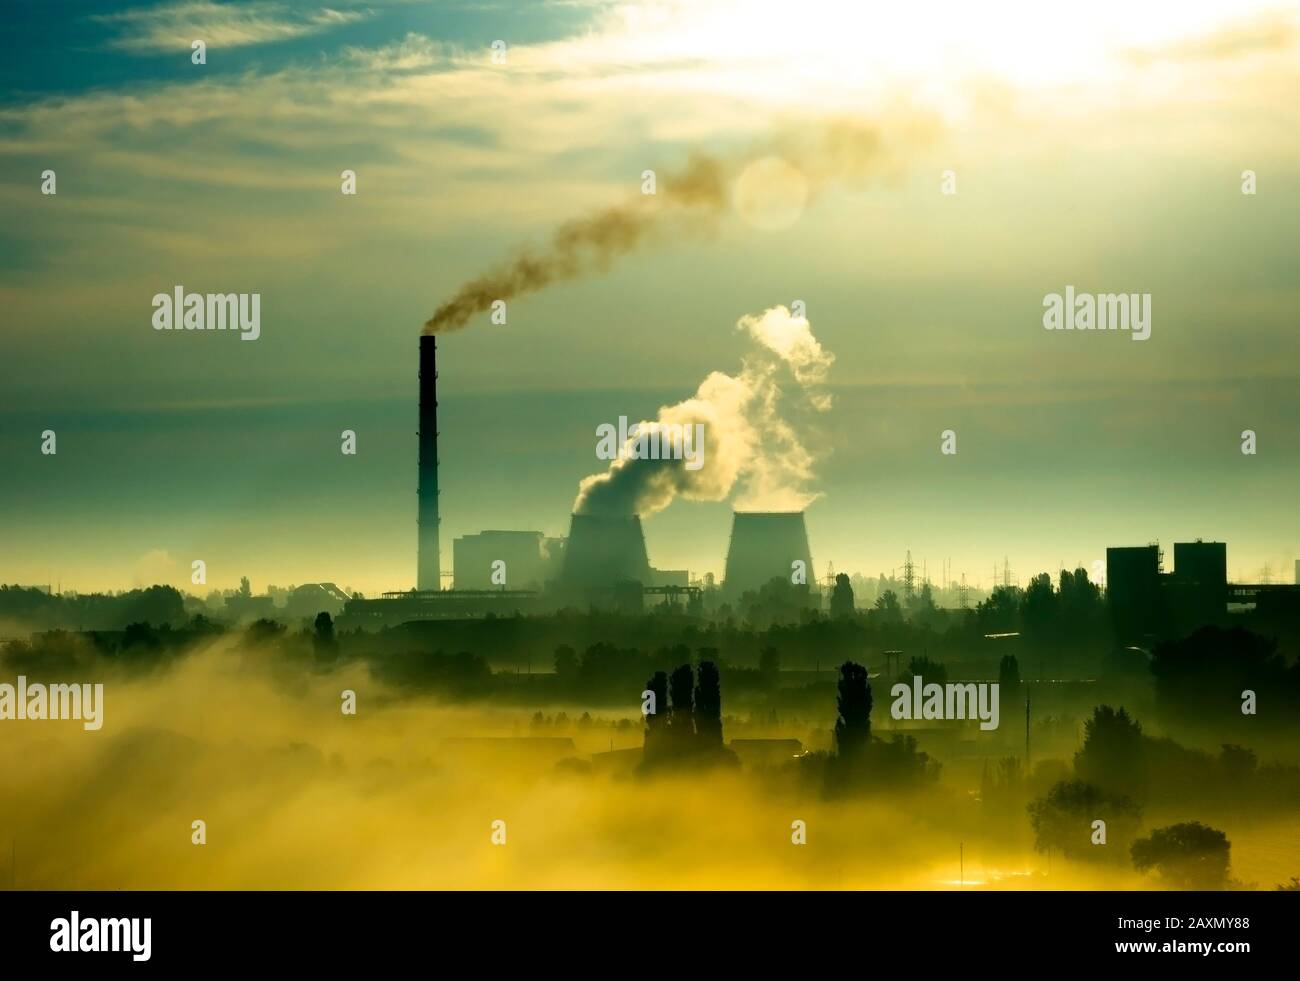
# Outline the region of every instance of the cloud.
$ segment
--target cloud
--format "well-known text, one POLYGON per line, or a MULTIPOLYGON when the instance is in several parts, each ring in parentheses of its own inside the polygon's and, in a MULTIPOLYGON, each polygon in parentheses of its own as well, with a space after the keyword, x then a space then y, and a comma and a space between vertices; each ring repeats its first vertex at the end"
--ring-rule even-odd
POLYGON ((1291 13, 1269 12, 1264 14, 1232 23, 1217 30, 1178 40, 1174 43, 1136 48, 1128 53, 1133 64, 1144 65, 1159 61, 1196 62, 1215 60, 1230 60, 1285 51, 1293 47, 1300 34, 1297 15, 1291 13))
POLYGON ((286 4, 261 0, 245 4, 214 3, 209 0, 180 0, 147 8, 137 8, 113 14, 95 15, 91 19, 99 23, 120 27, 123 33, 109 41, 109 47, 139 53, 151 53, 188 50, 193 40, 202 40, 211 48, 230 48, 277 42, 314 34, 359 21, 368 16, 367 12, 326 7, 296 12, 286 4))
POLYGON ((436 42, 425 36, 414 32, 410 32, 399 42, 378 47, 348 47, 344 53, 351 61, 367 70, 377 72, 410 72, 430 69, 437 65, 451 65, 456 54, 451 46, 436 42))

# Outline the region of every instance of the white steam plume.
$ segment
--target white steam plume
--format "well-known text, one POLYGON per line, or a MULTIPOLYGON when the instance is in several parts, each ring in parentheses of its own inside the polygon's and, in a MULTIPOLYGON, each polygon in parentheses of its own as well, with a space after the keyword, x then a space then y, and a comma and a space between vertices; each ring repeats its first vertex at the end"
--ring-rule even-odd
POLYGON ((801 510, 819 496, 810 490, 816 456, 806 445, 807 418, 831 409, 831 397, 823 388, 834 356, 818 343, 806 318, 794 316, 785 306, 776 306, 757 316, 742 316, 736 327, 754 344, 737 375, 714 371, 703 380, 693 398, 660 409, 656 419, 639 423, 640 433, 703 424, 703 461, 697 470, 689 468, 685 459, 647 459, 636 456, 636 438, 629 438, 607 470, 582 479, 574 506, 575 514, 650 515, 668 506, 678 496, 697 501, 721 501, 738 490, 737 507, 756 510, 801 510))

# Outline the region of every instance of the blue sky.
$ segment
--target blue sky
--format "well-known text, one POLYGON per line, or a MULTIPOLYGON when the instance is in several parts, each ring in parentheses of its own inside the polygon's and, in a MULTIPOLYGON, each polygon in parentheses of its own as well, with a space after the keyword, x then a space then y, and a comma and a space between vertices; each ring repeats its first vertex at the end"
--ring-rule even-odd
POLYGON ((225 78, 249 72, 272 72, 286 66, 339 57, 350 48, 379 48, 415 33, 467 48, 484 46, 502 34, 503 11, 507 10, 511 43, 534 43, 563 37, 579 29, 593 14, 593 5, 535 3, 504 6, 500 3, 447 2, 419 3, 408 0, 334 0, 330 2, 227 0, 204 2, 123 3, 104 0, 9 0, 5 10, 6 56, 0 64, 0 88, 9 104, 54 95, 72 95, 94 89, 183 81, 192 78, 189 47, 170 44, 166 31, 203 38, 209 26, 245 24, 246 43, 226 45, 210 41, 221 55, 208 60, 208 74, 225 78), (332 21, 326 11, 340 15, 332 21))

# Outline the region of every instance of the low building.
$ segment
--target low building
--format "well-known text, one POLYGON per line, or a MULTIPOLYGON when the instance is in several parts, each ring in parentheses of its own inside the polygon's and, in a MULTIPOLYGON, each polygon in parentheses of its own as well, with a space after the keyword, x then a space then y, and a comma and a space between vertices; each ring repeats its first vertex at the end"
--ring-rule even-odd
POLYGON ((458 590, 479 590, 497 588, 539 590, 559 571, 555 556, 563 551, 554 538, 546 538, 541 531, 487 530, 453 539, 454 586, 458 590))

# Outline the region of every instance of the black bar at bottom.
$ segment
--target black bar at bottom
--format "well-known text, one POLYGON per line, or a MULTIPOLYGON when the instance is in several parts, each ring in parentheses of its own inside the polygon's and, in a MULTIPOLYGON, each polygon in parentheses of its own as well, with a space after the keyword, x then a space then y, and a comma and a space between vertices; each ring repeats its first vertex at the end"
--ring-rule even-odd
POLYGON ((917 959, 916 970, 956 966, 1001 968, 1030 955, 1052 955, 1058 964, 1187 961, 1197 959, 1228 968, 1246 958, 1278 958, 1295 953, 1295 895, 1283 892, 621 892, 9 892, 0 894, 0 937, 5 965, 141 971, 256 966, 330 970, 436 963, 457 974, 516 967, 534 972, 590 968, 601 973, 681 963, 771 967, 773 957, 802 959, 810 968, 828 958, 863 956, 868 950, 917 959), (94 945, 125 949, 85 950, 94 945))

